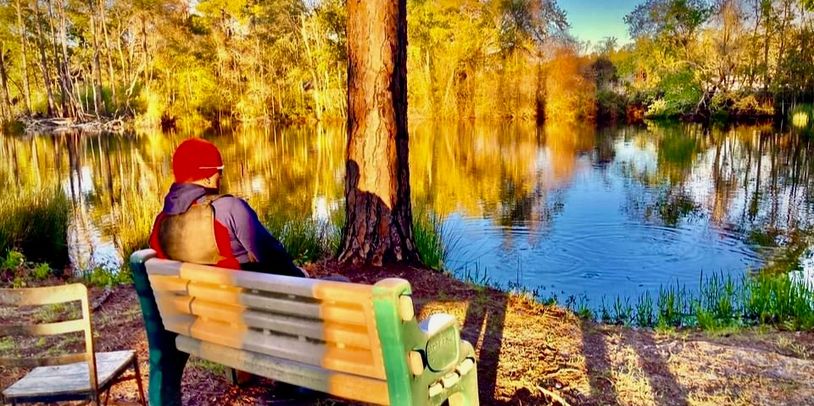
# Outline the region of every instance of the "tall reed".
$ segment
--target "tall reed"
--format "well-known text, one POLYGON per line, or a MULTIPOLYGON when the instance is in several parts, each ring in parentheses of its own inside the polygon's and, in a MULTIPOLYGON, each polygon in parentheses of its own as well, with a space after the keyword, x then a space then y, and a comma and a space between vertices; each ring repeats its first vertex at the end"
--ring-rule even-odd
POLYGON ((442 270, 449 251, 449 247, 445 245, 443 224, 440 218, 434 214, 422 211, 414 212, 413 221, 413 233, 415 244, 421 260, 423 264, 430 268, 437 270, 442 270))
POLYGON ((292 217, 279 213, 266 213, 261 220, 268 229, 283 245, 296 263, 300 264, 316 261, 328 257, 336 252, 339 241, 339 231, 341 226, 336 224, 333 218, 329 221, 322 221, 303 216, 292 217))
POLYGON ((22 191, 14 195, 0 200, 0 255, 4 256, 11 250, 18 250, 24 254, 27 259, 33 262, 45 262, 55 269, 62 269, 68 263, 67 233, 70 204, 62 190, 56 187, 39 190, 22 191))
POLYGON ((759 273, 755 275, 746 275, 738 279, 728 275, 718 274, 702 276, 698 290, 691 290, 677 283, 660 287, 655 303, 648 292, 641 295, 633 305, 629 305, 624 298, 617 297, 609 308, 604 299, 597 312, 605 322, 636 325, 642 327, 696 327, 707 330, 754 325, 773 325, 790 330, 805 330, 814 328, 814 292, 810 286, 793 280, 786 274, 759 273))

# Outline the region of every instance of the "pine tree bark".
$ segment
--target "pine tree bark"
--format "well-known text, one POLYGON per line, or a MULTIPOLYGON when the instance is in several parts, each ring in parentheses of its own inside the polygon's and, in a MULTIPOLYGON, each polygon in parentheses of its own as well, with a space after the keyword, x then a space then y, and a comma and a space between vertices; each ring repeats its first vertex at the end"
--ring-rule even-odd
POLYGON ((346 170, 346 220, 338 259, 342 263, 380 265, 386 262, 415 262, 419 261, 412 233, 412 216, 409 181, 406 76, 406 0, 347 0, 348 18, 347 24, 349 64, 348 69, 348 136, 346 170))

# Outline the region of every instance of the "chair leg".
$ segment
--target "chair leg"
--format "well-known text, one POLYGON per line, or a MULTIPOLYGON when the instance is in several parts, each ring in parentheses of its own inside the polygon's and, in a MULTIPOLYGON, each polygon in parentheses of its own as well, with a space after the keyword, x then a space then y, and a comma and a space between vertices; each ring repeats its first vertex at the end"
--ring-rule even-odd
POLYGON ((111 387, 107 387, 109 388, 104 392, 104 399, 102 404, 103 406, 107 406, 108 402, 109 402, 110 392, 111 387))
POLYGON ((138 390, 139 401, 142 406, 148 406, 145 399, 142 381, 137 357, 134 356, 133 363, 134 372, 138 390))

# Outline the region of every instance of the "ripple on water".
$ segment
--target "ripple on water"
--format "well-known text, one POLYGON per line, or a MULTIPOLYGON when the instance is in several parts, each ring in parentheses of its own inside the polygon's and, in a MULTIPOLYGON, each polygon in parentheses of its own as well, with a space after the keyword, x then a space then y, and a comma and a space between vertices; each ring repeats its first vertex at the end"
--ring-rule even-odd
POLYGON ((529 287, 544 285, 557 292, 586 293, 590 296, 600 296, 607 292, 640 291, 642 287, 652 288, 673 283, 677 280, 684 284, 697 282, 701 272, 741 272, 744 265, 754 265, 759 262, 759 255, 743 242, 739 234, 712 226, 695 224, 684 227, 669 227, 653 224, 629 222, 603 222, 590 224, 584 223, 559 224, 552 229, 538 230, 528 227, 516 228, 495 226, 482 228, 477 238, 482 248, 476 261, 482 269, 488 269, 491 278, 499 280, 516 280, 518 267, 522 266, 522 282, 529 287))

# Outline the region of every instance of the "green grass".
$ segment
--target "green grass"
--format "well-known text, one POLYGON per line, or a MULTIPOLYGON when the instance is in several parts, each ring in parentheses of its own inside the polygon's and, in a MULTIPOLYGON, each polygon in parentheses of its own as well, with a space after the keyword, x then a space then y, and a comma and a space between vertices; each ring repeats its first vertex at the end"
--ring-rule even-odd
POLYGON ((11 337, 8 336, 0 338, 0 353, 6 353, 14 349, 15 347, 15 343, 14 341, 11 337))
POLYGON ((530 289, 515 281, 504 286, 490 278, 488 271, 476 263, 462 269, 451 272, 452 276, 478 289, 494 289, 514 295, 528 295, 543 305, 562 305, 582 318, 600 321, 605 323, 652 328, 662 331, 671 331, 677 328, 696 328, 716 334, 727 334, 748 326, 763 326, 794 331, 814 329, 814 287, 793 281, 788 272, 799 269, 799 257, 807 239, 795 237, 762 271, 737 277, 721 274, 701 275, 698 288, 694 291, 677 282, 659 288, 657 293, 644 292, 636 299, 618 296, 609 300, 603 296, 598 306, 590 306, 587 296, 569 297, 562 302, 555 293, 545 293, 544 288, 530 289))
POLYGON ((26 192, 22 192, 10 198, 0 200, 0 255, 6 256, 9 252, 15 250, 20 252, 29 260, 35 262, 44 262, 56 269, 60 269, 68 263, 67 231, 70 208, 70 204, 67 198, 59 188, 49 188, 43 190, 26 192))
POLYGON ((113 269, 109 269, 102 267, 97 267, 83 273, 82 277, 86 283, 93 286, 106 287, 114 286, 122 284, 132 284, 132 273, 127 269, 123 268, 119 270, 113 269))
MULTIPOLYGON (((329 221, 325 222, 306 217, 292 217, 285 214, 269 212, 264 215, 261 220, 267 228, 284 246, 296 263, 300 264, 317 261, 335 254, 339 248, 342 225, 344 221, 342 210, 336 210, 329 221)), ((444 244, 443 237, 444 232, 441 220, 436 216, 424 213, 416 213, 413 219, 413 232, 417 250, 422 263, 435 270, 443 270, 448 251, 448 247, 444 244)))
POLYGON ((192 366, 208 372, 214 375, 226 377, 227 375, 227 367, 217 363, 200 358, 195 357, 191 357, 189 361, 192 366))
POLYGON ((118 248, 123 260, 121 273, 130 273, 128 262, 133 252, 149 247, 149 238, 155 218, 162 209, 162 201, 154 198, 146 199, 140 196, 139 191, 133 188, 125 188, 122 192, 121 205, 114 209, 116 219, 114 229, 110 231, 118 237, 118 248))
POLYGON ((303 217, 299 218, 292 218, 284 215, 268 214, 263 219, 263 223, 271 233, 280 241, 297 264, 317 261, 334 254, 338 248, 339 240, 339 228, 333 221, 326 223, 310 218, 303 217))
POLYGON ((444 234, 443 224, 440 218, 433 214, 425 212, 415 212, 413 218, 413 231, 414 239, 419 256, 423 264, 430 268, 437 270, 442 270, 449 251, 449 247, 445 245, 443 238, 444 234))
MULTIPOLYGON (((756 275, 747 275, 739 279, 721 275, 702 276, 699 289, 693 292, 678 283, 661 287, 655 300, 647 293, 643 294, 633 303, 618 296, 610 305, 604 299, 597 313, 602 321, 611 323, 665 329, 683 327, 698 328, 711 331, 758 325, 770 325, 789 330, 808 330, 814 328, 814 292, 811 288, 793 281, 785 274, 770 274, 763 273, 756 275)), ((574 307, 569 300, 567 307, 579 314, 585 314, 584 307, 574 307)))

